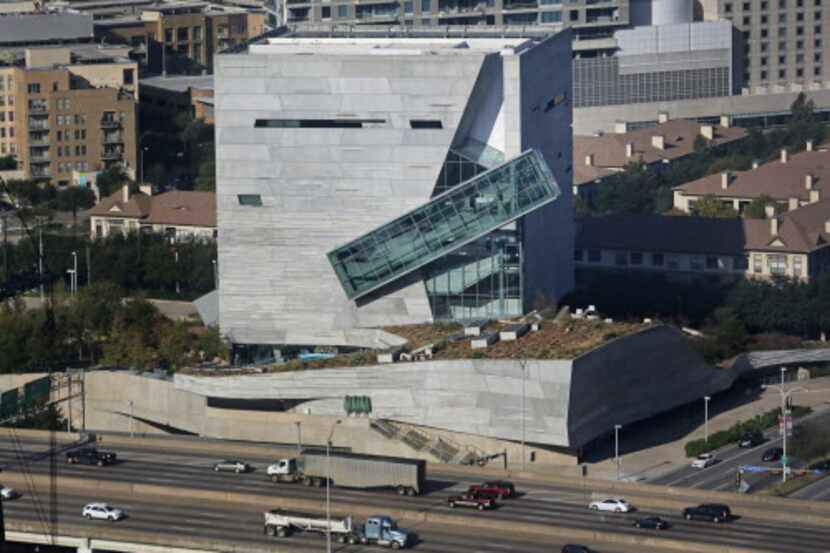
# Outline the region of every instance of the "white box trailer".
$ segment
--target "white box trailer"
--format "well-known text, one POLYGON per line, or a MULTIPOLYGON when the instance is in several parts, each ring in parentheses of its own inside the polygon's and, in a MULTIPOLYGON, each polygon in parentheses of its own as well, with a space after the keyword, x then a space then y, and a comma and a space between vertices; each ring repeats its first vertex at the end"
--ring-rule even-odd
MULTIPOLYGON (((309 532, 325 534, 329 525, 326 517, 316 514, 278 509, 264 513, 264 531, 267 535, 285 537, 295 532, 309 532)), ((353 529, 352 518, 348 516, 344 518, 332 515, 330 522, 330 530, 333 537, 346 541, 357 542, 357 536, 353 529)))
POLYGON ((426 461, 423 460, 332 451, 328 460, 324 449, 305 449, 296 459, 283 459, 268 467, 267 473, 273 482, 292 482, 301 481, 308 486, 323 486, 329 477, 332 485, 336 486, 358 488, 395 488, 400 495, 418 495, 424 491, 426 476, 426 461))

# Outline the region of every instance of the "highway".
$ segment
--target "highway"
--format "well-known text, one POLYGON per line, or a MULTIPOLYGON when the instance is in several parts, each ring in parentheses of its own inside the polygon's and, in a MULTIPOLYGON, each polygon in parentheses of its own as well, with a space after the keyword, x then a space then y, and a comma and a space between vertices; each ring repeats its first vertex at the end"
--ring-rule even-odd
MULTIPOLYGON (((634 529, 631 524, 639 516, 656 514, 668 520, 673 527, 659 536, 684 541, 755 549, 760 543, 769 552, 830 552, 830 528, 826 525, 813 525, 757 518, 734 509, 739 519, 729 524, 717 525, 682 520, 677 510, 646 509, 636 514, 605 515, 592 513, 586 507, 593 490, 583 490, 578 481, 568 485, 519 480, 517 485, 524 495, 491 512, 457 511, 447 508, 447 496, 476 481, 468 476, 461 478, 450 469, 429 465, 429 493, 418 498, 400 498, 392 492, 370 492, 332 488, 332 499, 334 512, 349 513, 358 508, 371 508, 379 513, 402 509, 443 514, 478 521, 489 519, 519 524, 556 525, 578 530, 605 531, 627 536, 654 535, 653 531, 634 529)), ((235 444, 228 443, 225 450, 217 454, 158 446, 124 446, 112 447, 124 462, 108 467, 66 465, 60 454, 59 474, 93 480, 154 484, 168 487, 228 491, 259 495, 266 504, 273 497, 318 502, 320 512, 324 507, 324 490, 288 484, 272 484, 265 479, 264 469, 272 457, 234 454, 235 444), (254 465, 256 470, 247 474, 213 473, 211 464, 222 457, 233 458, 241 457, 254 465)), ((261 507, 239 504, 218 506, 203 502, 195 506, 193 500, 179 504, 167 497, 157 499, 113 496, 80 497, 60 492, 60 516, 74 522, 83 503, 103 499, 126 508, 132 515, 122 526, 143 524, 154 532, 187 532, 195 535, 216 531, 218 536, 261 543, 261 507), (227 520, 220 525, 214 523, 210 516, 216 510, 227 520), (187 513, 180 519, 174 513, 187 513)), ((459 526, 450 529, 414 528, 424 540, 416 549, 426 551, 470 551, 469 529, 459 526)), ((479 551, 552 551, 550 541, 540 544, 534 543, 531 536, 500 538, 494 528, 492 539, 477 540, 474 546, 479 551)), ((32 520, 34 513, 25 498, 7 504, 8 521, 32 520)), ((9 470, 15 470, 17 462, 13 448, 6 435, 0 439, 0 462, 9 470)), ((22 449, 31 454, 45 451, 45 440, 22 439, 22 449)), ((29 466, 33 474, 48 474, 48 459, 42 455, 29 466)), ((601 551, 628 551, 595 543, 601 551)), ((299 546, 316 537, 297 537, 299 546)), ((402 525, 411 527, 404 518, 402 525)))
MULTIPOLYGON (((781 468, 780 462, 763 462, 761 458, 764 451, 771 447, 782 447, 782 442, 777 427, 764 433, 768 441, 752 448, 743 449, 734 444, 713 452, 718 460, 717 464, 704 469, 697 469, 686 466, 654 479, 649 479, 648 483, 661 485, 685 487, 719 491, 734 491, 736 484, 736 472, 741 465, 764 466, 774 468, 781 468)), ((825 478, 813 484, 812 494, 806 495, 794 495, 793 497, 805 499, 830 500, 830 478, 825 478)), ((752 485, 749 493, 756 492, 780 479, 780 476, 754 476, 747 476, 752 485)), ((830 424, 830 412, 824 411, 808 416, 812 420, 830 424)), ((794 468, 803 468, 804 463, 797 459, 791 459, 790 466, 794 468)))

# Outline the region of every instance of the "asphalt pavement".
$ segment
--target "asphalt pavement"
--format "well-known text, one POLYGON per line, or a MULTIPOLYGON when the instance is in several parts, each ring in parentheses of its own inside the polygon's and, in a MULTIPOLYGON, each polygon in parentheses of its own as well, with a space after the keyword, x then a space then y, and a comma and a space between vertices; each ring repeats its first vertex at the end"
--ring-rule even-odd
MULTIPOLYGON (((746 514, 729 524, 715 525, 703 522, 686 522, 676 511, 646 510, 629 514, 596 514, 586 508, 593 491, 583 489, 578 481, 566 486, 539 482, 518 481, 523 496, 505 502, 501 508, 488 512, 450 510, 446 498, 476 481, 430 464, 428 492, 418 498, 400 498, 392 492, 373 492, 336 488, 331 489, 334 512, 347 513, 357 506, 371 508, 379 513, 393 509, 438 512, 460 517, 481 517, 520 523, 551 524, 581 530, 607 531, 619 534, 638 535, 651 531, 634 529, 632 525, 637 517, 656 514, 669 521, 673 528, 660 535, 672 539, 756 548, 760 544, 770 552, 830 552, 830 528, 758 519, 746 514)), ((115 448, 122 462, 108 467, 66 465, 63 454, 59 456, 59 475, 102 480, 228 491, 320 502, 320 511, 324 508, 324 490, 289 484, 273 484, 266 480, 265 467, 274 459, 247 456, 256 470, 247 474, 215 473, 211 469, 213 463, 223 457, 235 458, 234 445, 229 443, 226 451, 210 454, 200 451, 176 450, 160 447, 126 446, 115 448)), ((261 513, 241 505, 179 504, 167 497, 158 501, 112 496, 81 497, 60 493, 60 512, 72 520, 86 501, 105 500, 125 507, 134 515, 124 524, 147 524, 146 528, 161 532, 217 532, 217 536, 237 536, 241 539, 262 540, 261 513), (209 515, 217 509, 227 515, 227 524, 215 525, 209 515), (186 517, 175 516, 177 512, 187 513, 186 517)), ((424 540, 418 551, 471 551, 468 530, 460 525, 442 532, 415 528, 424 540)), ((474 542, 473 550, 492 552, 508 549, 521 552, 552 551, 550 542, 537 546, 525 536, 497 536, 474 542)), ((48 456, 42 455, 46 441, 22 440, 21 445, 33 474, 48 474, 48 456)), ((18 465, 17 456, 7 437, 0 438, 0 463, 14 471, 18 465)), ((28 517, 26 497, 10 504, 7 513, 10 521, 28 517)), ((598 547, 604 552, 618 549, 598 547)))

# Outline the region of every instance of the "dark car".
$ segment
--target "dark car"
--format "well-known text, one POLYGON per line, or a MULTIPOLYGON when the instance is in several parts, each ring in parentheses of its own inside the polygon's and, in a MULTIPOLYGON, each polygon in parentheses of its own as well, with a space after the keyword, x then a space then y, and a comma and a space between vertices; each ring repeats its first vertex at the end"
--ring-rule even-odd
POLYGON ((474 493, 467 493, 463 494, 448 497, 448 506, 453 509, 457 506, 475 508, 481 511, 487 509, 493 509, 496 505, 496 501, 494 497, 488 494, 474 493))
POLYGON ((67 462, 71 464, 84 464, 102 466, 113 464, 117 460, 117 455, 112 452, 98 450, 95 448, 82 448, 70 451, 66 453, 67 462))
POLYGON ((650 516, 636 520, 633 525, 637 528, 652 529, 662 530, 668 528, 668 522, 664 520, 659 517, 654 516, 650 516))
POLYGON ((582 545, 574 544, 567 544, 562 547, 561 553, 592 553, 592 550, 586 546, 582 545))
POLYGON ((764 451, 762 457, 762 461, 767 462, 775 462, 781 460, 783 453, 783 448, 779 447, 773 447, 764 451))
POLYGON ((825 459, 825 460, 814 463, 809 466, 810 471, 811 470, 830 471, 830 459, 825 459))
POLYGON ((488 481, 481 484, 469 486, 468 493, 481 493, 494 496, 499 500, 506 498, 510 498, 515 497, 515 486, 511 482, 500 480, 488 481))
POLYGON ((682 515, 687 520, 705 520, 717 523, 729 520, 731 516, 731 510, 727 505, 721 504, 702 504, 695 507, 691 507, 684 509, 682 515))
POLYGON ((741 438, 738 444, 740 448, 750 448, 760 444, 764 442, 764 436, 759 432, 746 432, 741 438))

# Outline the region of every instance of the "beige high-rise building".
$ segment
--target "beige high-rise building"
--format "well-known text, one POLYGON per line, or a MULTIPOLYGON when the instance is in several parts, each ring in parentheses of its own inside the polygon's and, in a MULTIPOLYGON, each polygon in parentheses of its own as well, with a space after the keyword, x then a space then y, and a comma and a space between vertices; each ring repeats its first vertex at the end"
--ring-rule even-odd
POLYGON ((744 86, 759 92, 791 89, 793 85, 802 85, 807 89, 814 83, 824 83, 830 74, 824 62, 830 54, 830 27, 830 0, 704 0, 702 4, 704 17, 709 20, 720 19, 729 19, 741 35, 743 46, 744 86))
POLYGON ((15 154, 19 167, 27 178, 43 178, 59 185, 72 184, 73 174, 100 171, 118 165, 130 174, 135 172, 136 144, 137 67, 136 62, 120 57, 109 57, 95 45, 82 45, 83 51, 68 47, 25 49, 25 58, 0 69, 0 118, 0 155, 15 154))

